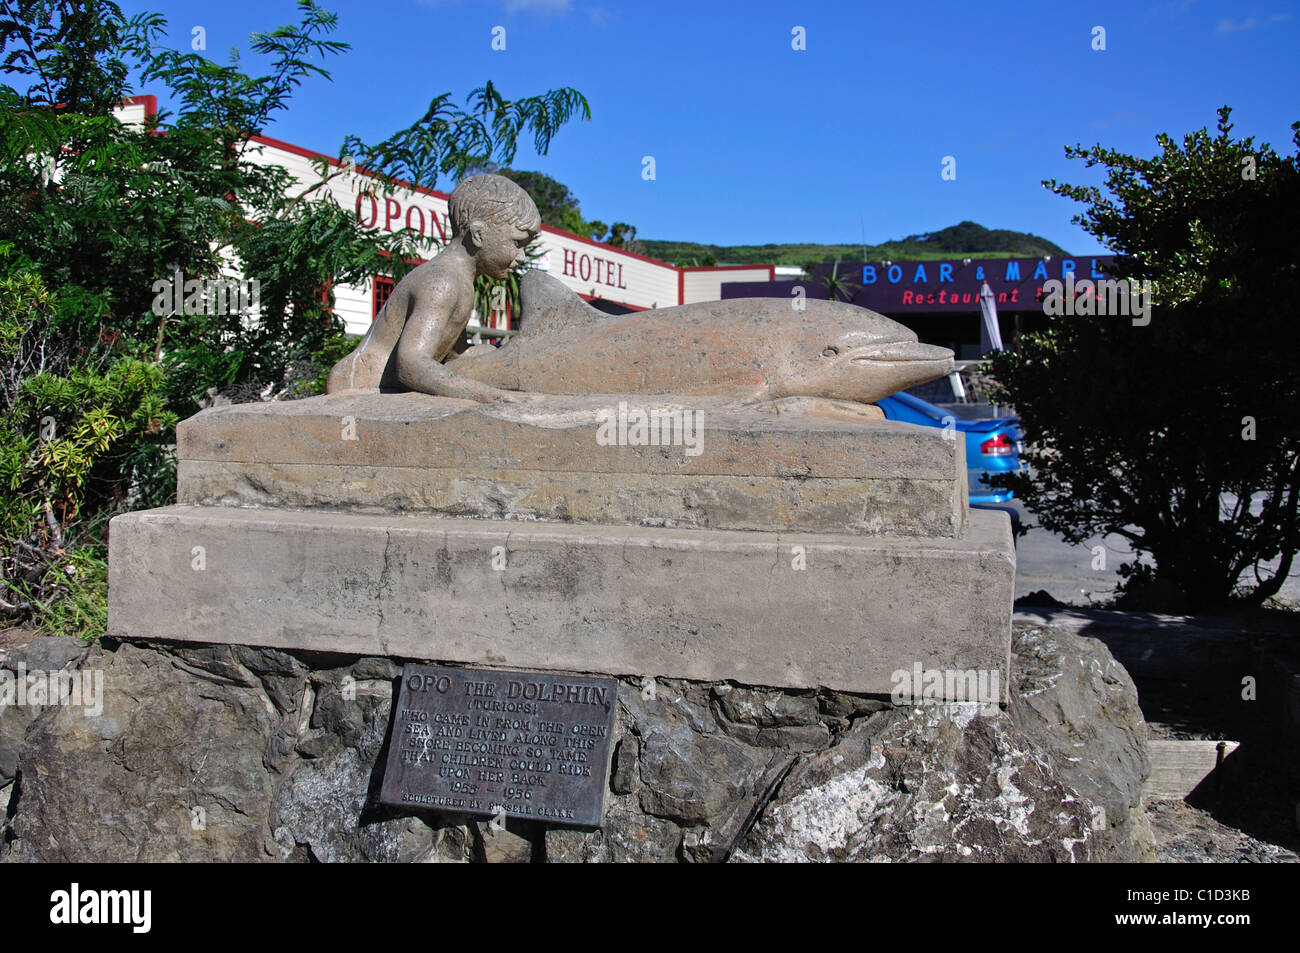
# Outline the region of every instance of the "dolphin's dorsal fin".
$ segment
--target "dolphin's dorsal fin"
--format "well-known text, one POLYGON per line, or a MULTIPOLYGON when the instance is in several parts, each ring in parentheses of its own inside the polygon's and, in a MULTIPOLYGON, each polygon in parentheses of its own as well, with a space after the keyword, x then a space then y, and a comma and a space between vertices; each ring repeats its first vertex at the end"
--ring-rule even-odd
POLYGON ((519 337, 531 337, 539 333, 584 323, 590 323, 607 319, 608 315, 590 306, 557 279, 540 270, 530 270, 520 277, 521 320, 522 328, 519 337))

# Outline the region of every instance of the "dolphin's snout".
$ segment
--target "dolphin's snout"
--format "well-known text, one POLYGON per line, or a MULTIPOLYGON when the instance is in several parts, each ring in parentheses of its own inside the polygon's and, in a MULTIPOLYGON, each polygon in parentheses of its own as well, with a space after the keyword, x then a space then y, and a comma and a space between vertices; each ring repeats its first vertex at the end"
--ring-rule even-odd
POLYGON ((854 363, 879 362, 915 362, 951 361, 954 355, 952 351, 946 348, 912 341, 900 341, 880 345, 856 354, 850 359, 854 363))

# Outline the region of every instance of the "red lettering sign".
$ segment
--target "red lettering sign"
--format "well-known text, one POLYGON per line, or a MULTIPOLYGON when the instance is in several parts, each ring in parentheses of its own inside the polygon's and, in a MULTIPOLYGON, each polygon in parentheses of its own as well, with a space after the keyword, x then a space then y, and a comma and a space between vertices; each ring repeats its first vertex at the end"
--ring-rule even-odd
POLYGON ((356 211, 358 222, 367 228, 374 227, 377 220, 377 205, 373 196, 363 193, 359 193, 356 202, 356 211), (369 199, 371 207, 371 218, 368 224, 363 221, 361 208, 363 199, 369 199))
POLYGON ((405 218, 405 224, 408 229, 412 228, 411 219, 412 213, 418 213, 419 219, 418 234, 423 238, 425 223, 423 209, 415 205, 411 205, 407 210, 405 218))

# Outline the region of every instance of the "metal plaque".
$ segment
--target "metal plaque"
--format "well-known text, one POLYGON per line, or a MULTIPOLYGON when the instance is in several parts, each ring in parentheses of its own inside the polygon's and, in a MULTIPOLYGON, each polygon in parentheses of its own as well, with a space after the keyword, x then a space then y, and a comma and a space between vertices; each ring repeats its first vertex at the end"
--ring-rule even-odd
POLYGON ((406 664, 404 668, 380 798, 381 803, 396 807, 498 817, 504 816, 594 828, 601 823, 609 770, 617 686, 614 679, 406 664))

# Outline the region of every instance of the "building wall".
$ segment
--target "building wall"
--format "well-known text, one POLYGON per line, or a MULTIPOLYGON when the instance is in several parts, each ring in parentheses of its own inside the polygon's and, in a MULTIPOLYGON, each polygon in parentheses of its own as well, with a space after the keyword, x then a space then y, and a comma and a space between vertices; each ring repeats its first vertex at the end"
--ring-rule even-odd
POLYGON ((737 282, 770 281, 774 280, 774 267, 770 265, 756 266, 720 266, 687 268, 681 269, 682 275, 681 303, 721 300, 722 296, 721 288, 724 283, 737 282))
POLYGON ((679 303, 679 270, 675 266, 544 226, 538 244, 547 251, 538 265, 578 294, 590 297, 598 297, 640 309, 673 306, 679 303))
POLYGON ((156 96, 138 96, 125 101, 115 112, 115 116, 124 124, 143 126, 147 118, 156 112, 156 96))

